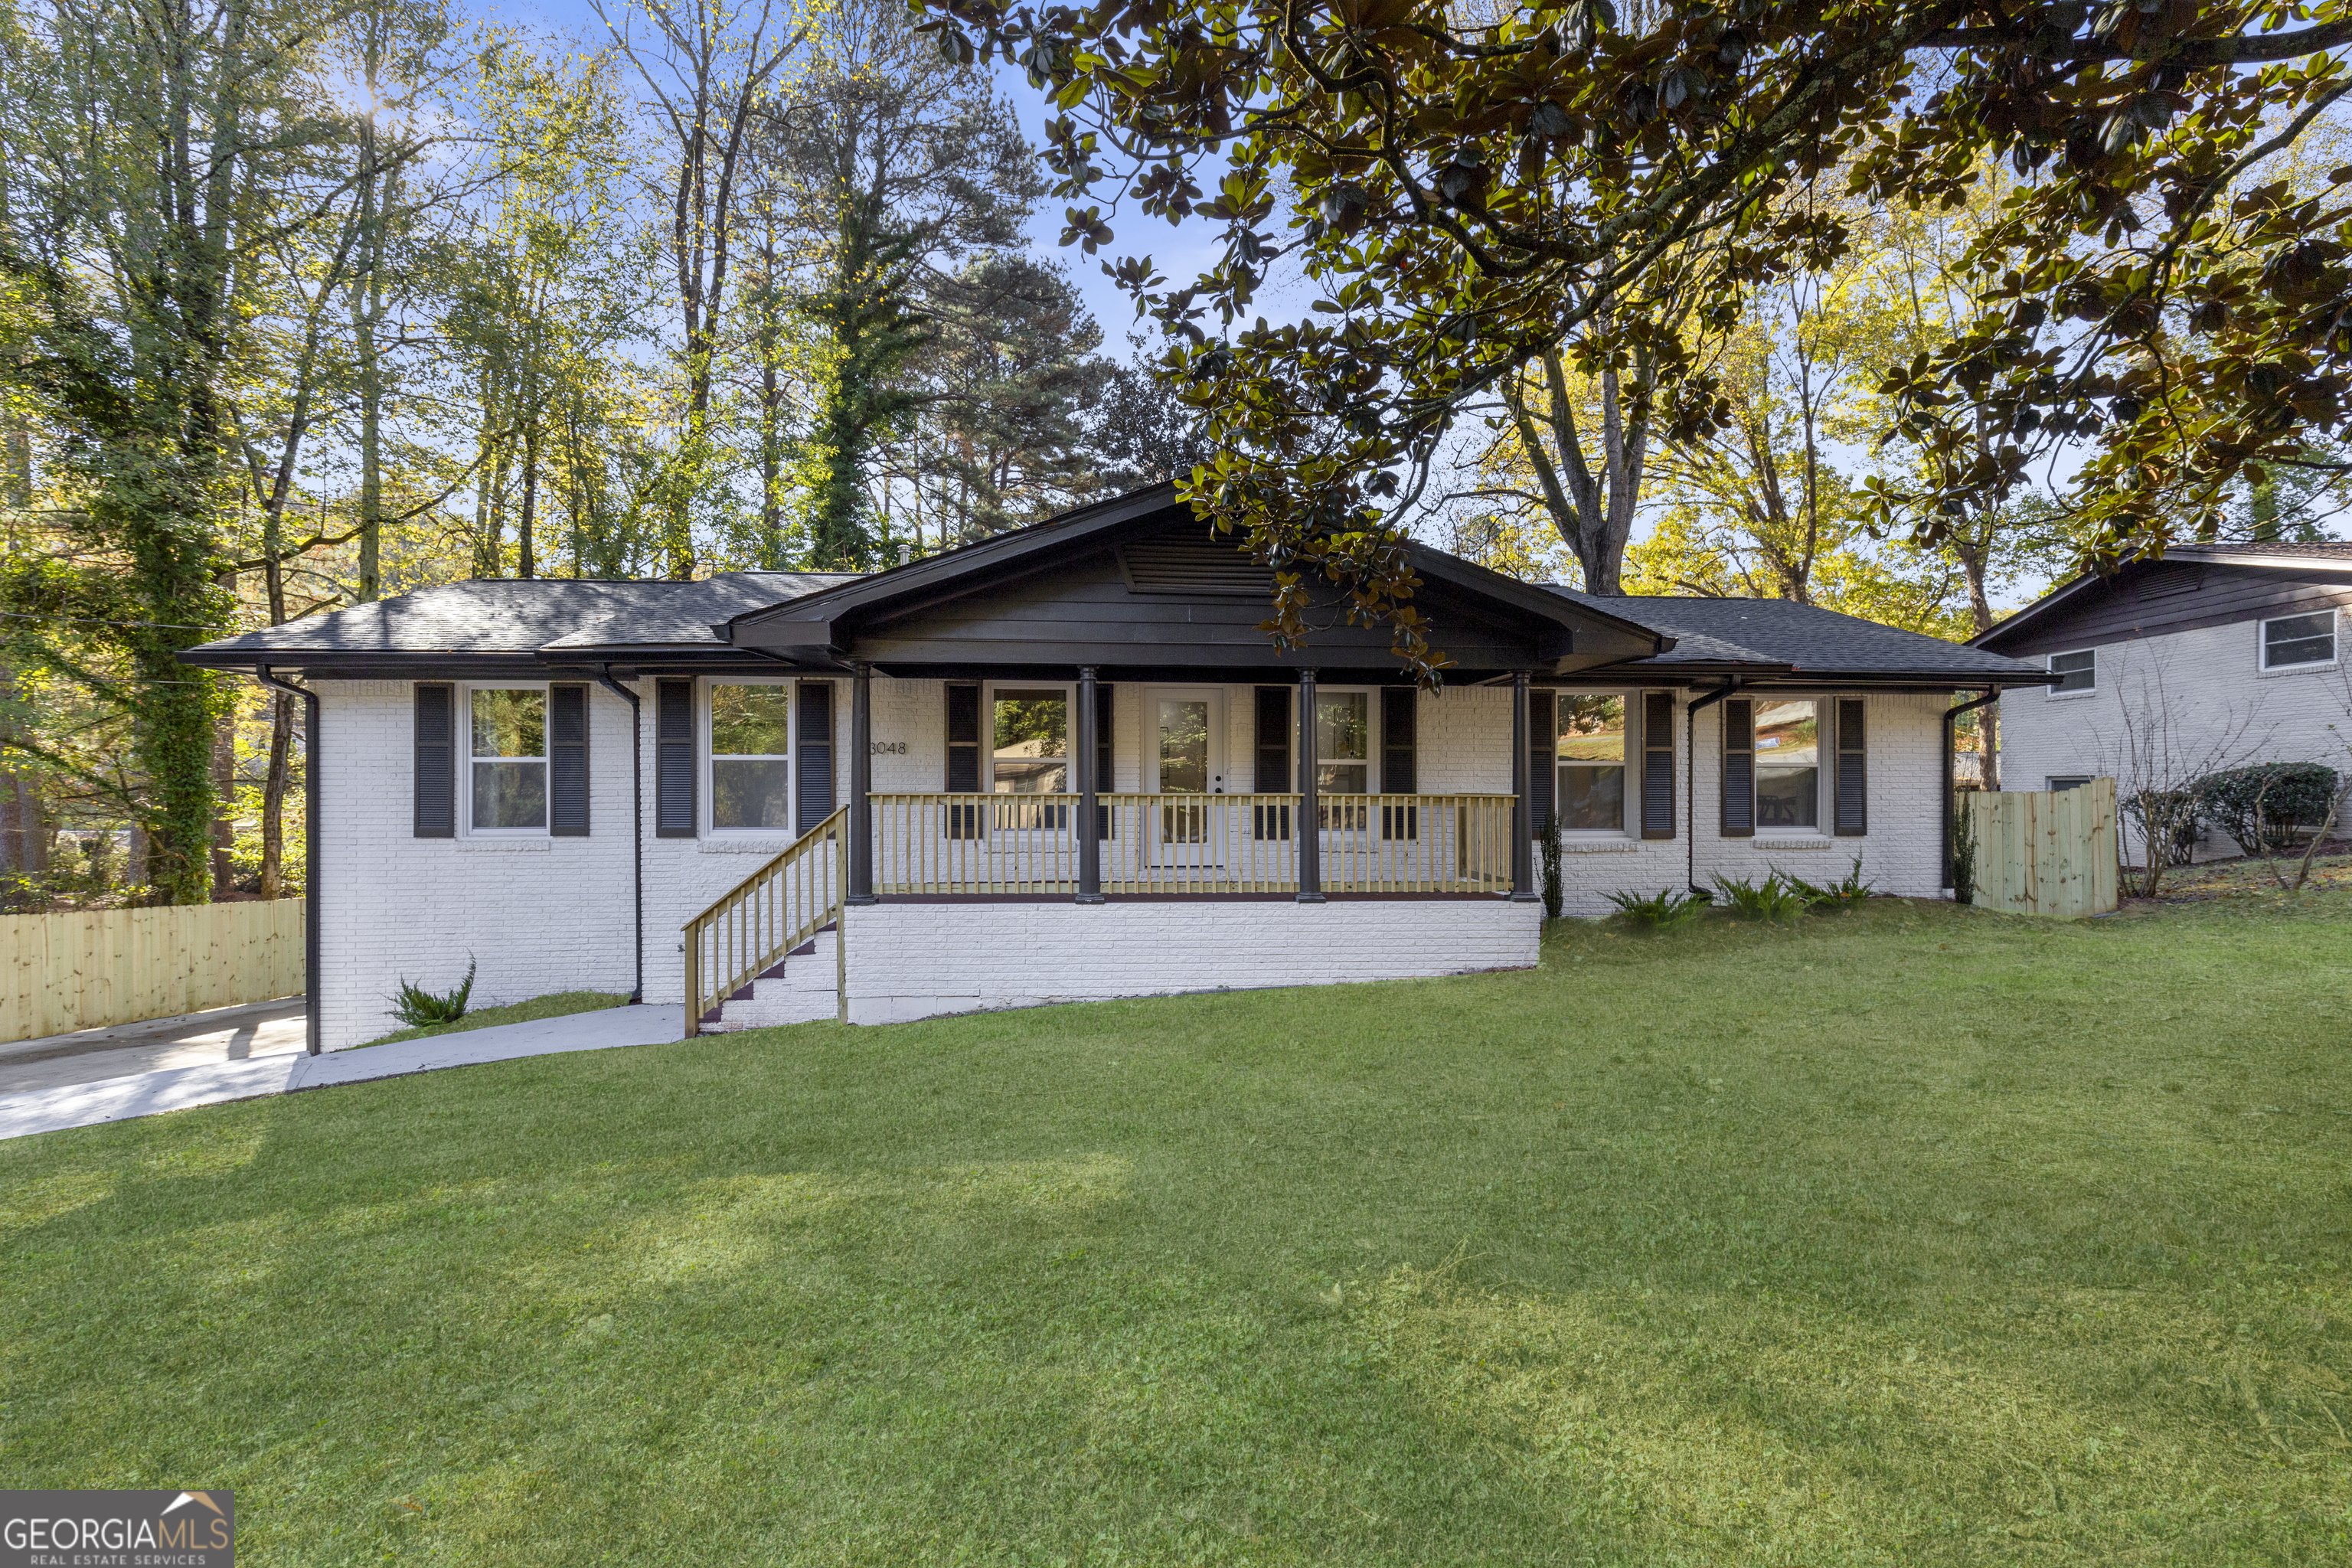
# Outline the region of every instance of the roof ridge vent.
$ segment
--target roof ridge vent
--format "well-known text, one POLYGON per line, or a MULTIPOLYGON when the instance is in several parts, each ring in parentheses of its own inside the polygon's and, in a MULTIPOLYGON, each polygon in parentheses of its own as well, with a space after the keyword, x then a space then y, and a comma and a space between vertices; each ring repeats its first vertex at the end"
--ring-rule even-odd
POLYGON ((1115 552, 1129 592, 1139 595, 1206 595, 1270 597, 1275 585, 1272 569, 1249 560, 1238 548, 1211 541, 1162 536, 1123 543, 1115 552))

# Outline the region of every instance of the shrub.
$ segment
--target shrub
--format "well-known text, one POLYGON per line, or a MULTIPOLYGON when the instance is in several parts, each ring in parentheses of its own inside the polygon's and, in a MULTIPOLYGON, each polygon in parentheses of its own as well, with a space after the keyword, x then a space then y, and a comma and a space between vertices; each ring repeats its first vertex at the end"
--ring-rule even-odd
POLYGON ((1803 914, 1815 901, 1801 886, 1774 869, 1760 882, 1718 877, 1715 880, 1737 917, 1772 922, 1796 919, 1803 914))
POLYGON ((1785 877, 1786 881, 1815 904, 1833 905, 1841 909, 1853 908, 1874 895, 1874 889, 1861 874, 1862 858, 1857 856, 1848 875, 1835 883, 1816 885, 1793 877, 1785 877))
POLYGON ((391 999, 393 1014, 404 1025, 415 1027, 457 1023, 466 1014, 478 964, 469 954, 468 970, 461 984, 445 994, 429 992, 402 977, 397 991, 391 999))
POLYGON ((1698 918, 1712 905, 1710 895, 1701 891, 1682 892, 1670 889, 1646 896, 1623 891, 1605 895, 1620 910, 1620 917, 1633 924, 1658 931, 1672 930, 1698 918))
POLYGON ((2330 768, 2313 763, 2276 763, 2240 767, 2206 775, 2194 785, 2201 819, 2231 837, 2246 855, 2278 854, 2293 844, 2297 826, 2318 824, 2326 816, 2337 786, 2336 775, 2330 768))
MULTIPOLYGON (((2184 867, 2192 864, 2199 826, 2200 804, 2199 793, 2193 788, 2139 791, 2123 802, 2123 811, 2140 830, 2144 857, 2164 867, 2184 867)), ((2142 896, 2154 896, 2152 880, 2143 888, 2142 896)))

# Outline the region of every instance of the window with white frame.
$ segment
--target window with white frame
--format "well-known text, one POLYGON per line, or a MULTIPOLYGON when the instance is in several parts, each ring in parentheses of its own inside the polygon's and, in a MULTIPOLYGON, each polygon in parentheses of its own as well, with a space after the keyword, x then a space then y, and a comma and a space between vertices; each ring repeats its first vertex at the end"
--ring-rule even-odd
POLYGON ((1318 690, 1317 696, 1316 754, 1318 765, 1317 788, 1326 795, 1360 795, 1374 793, 1376 782, 1370 739, 1372 724, 1371 692, 1365 690, 1318 690))
POLYGON ((2096 668, 2095 650, 2086 649, 2053 654, 2048 660, 2048 668, 2060 679, 2049 686, 2050 694, 2053 696, 2090 692, 2095 689, 2096 668))
POLYGON ((1067 688, 999 686, 992 689, 991 790, 999 795, 1054 795, 1068 793, 1070 779, 1070 699, 1067 688))
POLYGON ((548 696, 545 686, 523 687, 475 687, 468 689, 470 779, 468 830, 475 833, 544 833, 548 826, 548 800, 546 726, 548 696))
POLYGON ((1625 776, 1628 741, 1626 700, 1620 695, 1561 694, 1559 698, 1556 752, 1557 782, 1556 803, 1559 829, 1564 832, 1622 832, 1624 827, 1625 776))
POLYGON ((1820 826, 1819 703, 1810 700, 1757 702, 1754 713, 1756 829, 1815 829, 1820 826))
POLYGON ((708 688, 709 824, 714 832, 780 832, 791 830, 790 686, 782 681, 712 681, 708 688))
POLYGON ((2332 609, 2266 620, 2261 626, 2262 667, 2268 669, 2333 664, 2336 658, 2336 612, 2332 609))

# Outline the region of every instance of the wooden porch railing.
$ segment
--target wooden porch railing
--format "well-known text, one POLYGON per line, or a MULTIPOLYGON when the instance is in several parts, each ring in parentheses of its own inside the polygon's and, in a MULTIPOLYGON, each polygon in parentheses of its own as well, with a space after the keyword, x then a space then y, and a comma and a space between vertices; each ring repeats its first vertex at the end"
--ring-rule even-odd
MULTIPOLYGON (((899 794, 869 796, 875 826, 875 891, 880 895, 1074 894, 1078 889, 1082 799, 1076 795, 899 794)), ((1107 894, 1284 893, 1298 889, 1297 837, 1302 797, 1295 794, 1203 795, 1116 794, 1097 796, 1100 890, 1107 894)), ((1318 812, 1323 889, 1339 892, 1509 892, 1512 797, 1508 795, 1323 795, 1318 812)))
MULTIPOLYGON (((687 1037, 692 1038, 716 1010, 830 922, 838 922, 847 882, 847 808, 837 810, 690 921, 683 927, 687 1037)), ((845 1021, 845 931, 837 929, 835 985, 845 1021)))

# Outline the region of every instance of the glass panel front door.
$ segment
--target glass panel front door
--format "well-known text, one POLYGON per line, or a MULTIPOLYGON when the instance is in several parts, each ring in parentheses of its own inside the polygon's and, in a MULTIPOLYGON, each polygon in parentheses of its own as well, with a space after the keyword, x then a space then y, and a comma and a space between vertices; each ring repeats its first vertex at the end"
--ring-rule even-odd
POLYGON ((1213 798, 1225 793, 1218 721, 1220 705, 1214 692, 1161 691, 1151 694, 1153 789, 1159 795, 1200 796, 1198 801, 1162 801, 1154 814, 1159 845, 1170 863, 1192 866, 1217 863, 1220 858, 1214 852, 1218 817, 1213 798))

